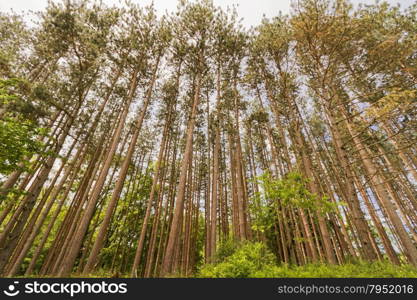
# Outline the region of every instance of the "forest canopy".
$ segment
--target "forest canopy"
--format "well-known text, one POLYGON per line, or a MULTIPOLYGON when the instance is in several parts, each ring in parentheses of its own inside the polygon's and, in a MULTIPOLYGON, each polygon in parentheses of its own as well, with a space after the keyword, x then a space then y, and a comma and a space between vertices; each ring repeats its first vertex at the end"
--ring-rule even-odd
POLYGON ((130 1, 112 8, 94 0, 52 1, 29 22, 28 13, 0 12, 0 276, 93 276, 160 277, 173 276, 196 277, 265 277, 310 276, 417 276, 417 55, 417 2, 405 9, 382 2, 354 7, 348 0, 294 0, 289 15, 279 14, 250 29, 243 26, 235 9, 221 9, 208 0, 179 1, 176 12, 159 15, 153 6, 141 6, 130 1))

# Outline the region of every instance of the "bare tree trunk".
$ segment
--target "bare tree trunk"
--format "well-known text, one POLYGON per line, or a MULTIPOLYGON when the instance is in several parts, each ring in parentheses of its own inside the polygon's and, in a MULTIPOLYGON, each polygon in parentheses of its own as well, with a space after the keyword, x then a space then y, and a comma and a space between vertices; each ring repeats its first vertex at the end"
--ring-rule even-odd
POLYGON ((193 102, 192 111, 188 123, 186 135, 186 146, 184 152, 184 156, 181 165, 180 175, 175 204, 174 216, 173 217, 167 245, 165 252, 164 260, 162 266, 162 274, 169 274, 172 270, 175 246, 179 236, 180 228, 181 224, 179 223, 183 213, 186 179, 188 165, 193 149, 193 133, 197 114, 197 110, 200 99, 200 91, 202 78, 202 74, 197 74, 197 78, 193 102))

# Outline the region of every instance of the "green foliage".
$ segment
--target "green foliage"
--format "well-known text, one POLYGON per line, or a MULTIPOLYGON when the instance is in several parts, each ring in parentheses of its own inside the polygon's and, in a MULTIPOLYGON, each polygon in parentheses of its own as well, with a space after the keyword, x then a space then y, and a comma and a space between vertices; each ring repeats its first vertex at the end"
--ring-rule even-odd
POLYGON ((282 206, 287 207, 294 207, 308 209, 315 211, 328 212, 335 210, 334 205, 328 201, 327 197, 320 197, 320 196, 310 192, 307 188, 308 180, 299 173, 297 172, 291 172, 281 179, 275 179, 271 177, 269 173, 265 173, 258 178, 263 188, 266 199, 279 200, 282 206))
POLYGON ((222 262, 215 264, 209 264, 202 267, 198 276, 198 277, 207 278, 243 278, 252 277, 251 275, 257 273, 271 265, 275 265, 275 258, 271 251, 262 243, 257 242, 255 243, 247 242, 234 249, 229 243, 223 248, 221 253, 216 255, 217 259, 222 256, 222 262), (229 250, 230 256, 224 257, 229 250))
POLYGON ((42 131, 30 121, 19 119, 21 118, 6 117, 0 121, 0 174, 7 174, 18 168, 19 162, 27 162, 24 157, 31 157, 32 154, 41 150, 41 143, 35 139, 42 131))
POLYGON ((46 103, 51 101, 49 93, 48 93, 43 85, 33 85, 23 79, 14 77, 7 79, 0 79, 0 103, 1 115, 5 114, 6 111, 9 116, 17 117, 18 116, 26 120, 36 122, 38 118, 45 115, 45 107, 46 103))
POLYGON ((234 239, 231 237, 220 243, 217 249, 214 257, 214 261, 215 263, 219 263, 225 261, 226 258, 230 256, 236 252, 239 246, 238 242, 234 239))
POLYGON ((41 151, 42 145, 37 139, 38 136, 45 134, 45 130, 37 126, 31 115, 33 111, 28 103, 24 101, 20 95, 16 90, 20 90, 25 86, 24 82, 18 79, 10 79, 8 80, 0 80, 0 108, 5 110, 0 121, 0 174, 7 174, 19 168, 19 163, 23 161, 23 167, 28 164, 28 159, 35 153, 41 151), (8 113, 6 108, 13 107, 13 113, 8 113))
POLYGON ((409 265, 404 265, 400 266, 394 265, 387 261, 379 261, 375 262, 364 262, 350 263, 342 265, 312 264, 301 266, 291 266, 287 265, 277 266, 269 266, 257 272, 252 273, 250 277, 255 278, 336 278, 381 278, 404 277, 417 277, 417 269, 409 265))
POLYGON ((386 261, 367 262, 361 261, 352 262, 341 265, 331 265, 318 263, 301 266, 284 264, 280 265, 276 264, 275 258, 271 251, 264 244, 257 242, 247 242, 239 244, 229 240, 221 244, 216 254, 216 262, 213 264, 207 264, 203 266, 197 276, 201 278, 310 278, 341 278, 352 277, 356 278, 381 277, 385 278, 400 277, 417 277, 417 269, 410 265, 404 265, 398 266, 386 261))
POLYGON ((275 219, 275 214, 274 205, 263 200, 260 194, 256 194, 251 200, 249 207, 251 214, 253 217, 252 226, 251 224, 252 229, 261 232, 265 232, 273 226, 275 219))
POLYGON ((417 90, 403 90, 396 88, 394 88, 385 96, 379 99, 378 102, 366 109, 367 116, 377 118, 387 119, 391 113, 397 110, 401 112, 406 111, 410 107, 415 105, 417 97, 417 90))
MULTIPOLYGON (((275 179, 267 172, 257 178, 262 191, 254 196, 251 200, 249 208, 253 217, 252 229, 257 231, 264 232, 272 227, 277 217, 276 212, 283 207, 287 207, 300 208, 324 214, 332 212, 337 214, 337 204, 330 201, 327 196, 320 196, 311 192, 307 189, 308 179, 304 178, 299 172, 291 172, 281 179, 275 179)), ((338 204, 344 204, 340 202, 338 204)))

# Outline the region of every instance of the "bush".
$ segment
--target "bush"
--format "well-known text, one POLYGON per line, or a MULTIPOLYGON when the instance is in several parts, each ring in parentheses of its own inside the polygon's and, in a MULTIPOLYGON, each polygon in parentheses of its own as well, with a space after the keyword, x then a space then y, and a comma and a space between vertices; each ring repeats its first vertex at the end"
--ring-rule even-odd
POLYGON ((214 259, 214 263, 220 263, 224 261, 227 258, 235 253, 239 247, 239 243, 235 240, 232 238, 228 238, 230 239, 225 240, 221 243, 220 244, 215 254, 214 259))
POLYGON ((213 264, 210 264, 203 266, 198 277, 207 278, 243 278, 252 277, 251 275, 255 274, 266 268, 270 265, 275 265, 275 257, 269 249, 263 244, 258 242, 254 243, 247 242, 240 245, 235 248, 229 244, 219 248, 223 251, 220 255, 216 255, 217 259, 222 259, 218 257, 223 257, 221 262, 213 264), (224 257, 227 251, 232 254, 226 257, 224 257))

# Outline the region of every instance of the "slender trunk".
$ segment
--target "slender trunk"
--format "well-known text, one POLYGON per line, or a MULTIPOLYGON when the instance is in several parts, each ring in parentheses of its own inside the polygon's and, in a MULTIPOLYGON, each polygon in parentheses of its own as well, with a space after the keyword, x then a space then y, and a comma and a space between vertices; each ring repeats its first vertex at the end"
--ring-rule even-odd
POLYGON ((72 244, 67 255, 66 256, 60 269, 58 275, 61 276, 66 276, 70 274, 80 249, 86 232, 104 184, 109 170, 120 139, 128 112, 137 87, 137 80, 138 68, 133 73, 126 105, 125 106, 117 128, 114 137, 113 137, 111 146, 104 164, 94 188, 81 221, 72 239, 72 244))
POLYGON ((182 218, 184 203, 186 181, 186 177, 188 166, 193 150, 193 135, 197 114, 198 105, 200 101, 200 91, 202 78, 202 74, 197 74, 197 78, 193 102, 192 111, 188 123, 186 135, 186 146, 184 152, 184 156, 181 165, 180 175, 175 204, 175 208, 170 231, 162 268, 162 274, 169 274, 172 270, 175 246, 179 236, 180 228, 181 224, 179 223, 182 218))

